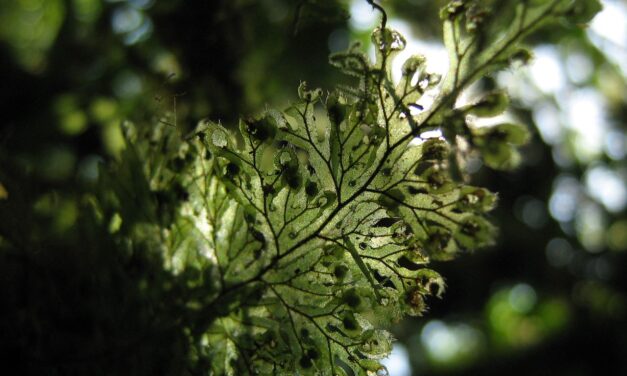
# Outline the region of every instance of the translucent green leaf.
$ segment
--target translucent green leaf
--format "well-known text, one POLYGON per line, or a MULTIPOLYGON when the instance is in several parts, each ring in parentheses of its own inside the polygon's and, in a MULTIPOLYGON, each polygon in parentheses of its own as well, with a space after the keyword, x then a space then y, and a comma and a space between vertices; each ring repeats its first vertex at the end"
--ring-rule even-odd
POLYGON ((556 21, 576 10, 569 1, 519 1, 499 14, 479 1, 453 1, 442 10, 444 40, 450 56, 450 70, 443 80, 427 71, 425 57, 416 54, 404 62, 399 83, 392 80, 391 61, 406 47, 406 40, 396 31, 381 27, 373 32, 376 60, 371 62, 357 45, 331 56, 329 62, 356 81, 325 94, 302 83, 298 89, 298 99, 283 111, 269 110, 239 122, 238 134, 217 123, 204 121, 185 139, 160 126, 153 129, 151 142, 141 142, 143 136, 129 126, 126 150, 122 153, 119 172, 121 184, 105 173, 102 178, 115 189, 110 199, 115 210, 101 215, 107 222, 120 215, 115 235, 137 233, 160 249, 166 267, 175 275, 184 276, 189 292, 182 315, 194 323, 189 335, 214 374, 344 374, 367 375, 388 373, 379 361, 391 352, 392 337, 385 329, 406 315, 422 315, 428 296, 442 297, 445 285, 443 277, 427 267, 432 260, 451 260, 460 253, 488 246, 494 241, 495 229, 485 217, 496 205, 496 196, 484 188, 467 185, 459 173, 470 148, 481 154, 488 167, 511 168, 519 161, 518 147, 529 139, 525 128, 510 123, 476 129, 467 118, 495 116, 507 108, 507 94, 497 91, 468 106, 455 108, 459 96, 467 87, 485 75, 509 65, 514 60, 529 60, 520 39, 543 23, 556 21), (427 109, 417 103, 428 90, 437 94, 427 109), (432 129, 441 131, 442 137, 423 139, 419 137, 432 129), (127 192, 141 192, 139 201, 127 192), (123 207, 122 202, 133 202, 136 206, 123 207), (160 144, 159 151, 149 145, 160 144))
POLYGON ((496 169, 510 169, 516 167, 520 161, 520 156, 518 152, 514 147, 525 144, 529 138, 529 134, 526 128, 520 125, 507 123, 493 126, 473 129, 473 141, 481 152, 485 162, 489 166, 496 169))

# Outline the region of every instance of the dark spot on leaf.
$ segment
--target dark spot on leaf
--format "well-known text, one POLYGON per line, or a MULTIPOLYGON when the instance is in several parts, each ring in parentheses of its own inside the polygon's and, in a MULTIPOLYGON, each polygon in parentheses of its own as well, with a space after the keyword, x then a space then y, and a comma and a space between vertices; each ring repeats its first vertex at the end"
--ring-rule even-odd
POLYGON ((397 218, 382 218, 375 222, 374 227, 389 227, 393 225, 395 223, 399 221, 399 219, 397 218))
POLYGON ((298 189, 302 183, 302 179, 300 175, 296 166, 288 166, 283 170, 283 174, 282 176, 285 183, 292 189, 298 189))
POLYGON ((334 269, 333 273, 336 278, 341 279, 345 277, 348 271, 348 267, 347 267, 344 265, 337 265, 334 269))
POLYGON ((319 350, 312 348, 306 351, 307 356, 311 359, 318 359, 320 356, 319 350))
POLYGON ((434 189, 436 189, 442 187, 447 181, 446 176, 441 173, 437 172, 429 175, 428 179, 427 179, 430 186, 434 189))
POLYGON ((257 120, 250 119, 245 121, 246 125, 246 129, 249 134, 254 138, 260 141, 264 141, 274 137, 276 133, 276 128, 274 123, 274 119, 269 116, 264 117, 264 118, 257 120))
POLYGON ((189 198, 189 194, 187 190, 179 183, 176 183, 172 188, 175 195, 178 200, 183 201, 187 201, 189 198))
POLYGON ((305 188, 305 191, 308 196, 311 197, 315 196, 318 192, 319 191, 316 183, 314 182, 308 182, 305 188))
POLYGON ((251 233, 254 239, 262 243, 265 243, 265 238, 264 234, 259 231, 255 229, 251 229, 251 233))
POLYGON ((182 171, 185 167, 186 163, 185 159, 184 159, 180 157, 176 157, 169 162, 169 167, 172 171, 177 172, 177 173, 182 171))
POLYGON ((410 185, 411 186, 407 186, 407 192, 413 195, 420 194, 426 194, 428 193, 426 189, 422 188, 418 188, 410 185))
POLYGON ((434 296, 439 293, 440 289, 440 286, 436 283, 428 283, 427 285, 430 295, 434 295, 434 296))
POLYGON ((443 141, 435 139, 431 139, 426 141, 423 145, 423 149, 422 158, 424 160, 442 160, 446 159, 448 150, 446 145, 443 141))
POLYGON ((227 177, 231 177, 231 178, 238 174, 240 170, 239 166, 234 163, 228 163, 226 166, 225 170, 225 174, 227 177))
POLYGON ((461 228, 461 232, 470 236, 474 235, 480 230, 480 226, 475 222, 471 220, 464 222, 461 228))
POLYGON ((410 103, 409 106, 417 109, 418 110, 424 110, 424 107, 422 105, 415 103, 410 103))
POLYGON ((357 323, 354 318, 347 316, 343 318, 342 323, 345 329, 350 330, 356 330, 358 327, 357 323))
POLYGON ((358 307, 361 302, 360 298, 355 291, 355 290, 350 289, 352 290, 347 291, 344 296, 344 302, 350 307, 354 308, 358 307))
POLYGON ((382 275, 378 270, 374 269, 372 269, 374 278, 382 285, 382 286, 391 288, 396 289, 396 287, 393 282, 392 282, 390 277, 382 275))
POLYGON ((432 162, 422 162, 418 164, 414 170, 414 174, 419 176, 420 175, 421 175, 427 170, 434 165, 433 164, 432 162))
POLYGON ((328 108, 327 110, 329 114, 329 119, 333 125, 337 125, 341 123, 344 119, 345 116, 346 118, 346 112, 344 108, 340 104, 336 102, 337 103, 332 103, 328 108))
POLYGON ((339 331, 338 327, 330 323, 329 322, 326 326, 326 328, 329 332, 334 333, 339 331))
POLYGON ((446 230, 441 228, 436 228, 429 236, 427 240, 425 245, 427 246, 430 251, 441 251, 446 248, 451 237, 450 233, 446 230))
POLYGON ((275 188, 271 185, 269 184, 267 184, 263 186, 263 193, 266 195, 274 194, 276 192, 275 188))
POLYGON ((416 271, 414 270, 418 270, 422 267, 419 265, 414 263, 410 260, 404 255, 397 260, 397 261, 400 266, 409 270, 416 271))
POLYGON ((379 197, 378 202, 380 205, 388 209, 389 210, 394 210, 398 208, 399 204, 397 201, 382 193, 379 197))

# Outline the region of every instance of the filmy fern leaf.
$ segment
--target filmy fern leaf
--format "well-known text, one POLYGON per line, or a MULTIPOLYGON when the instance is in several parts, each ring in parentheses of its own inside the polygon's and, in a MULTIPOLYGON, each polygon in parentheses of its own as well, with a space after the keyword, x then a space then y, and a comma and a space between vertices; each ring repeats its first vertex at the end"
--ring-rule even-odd
MULTIPOLYGON (((513 168, 519 157, 515 148, 528 138, 523 126, 508 124, 479 128, 473 126, 472 118, 496 116, 505 110, 508 96, 500 92, 489 93, 477 102, 459 107, 454 106, 461 92, 478 79, 529 55, 519 44, 521 38, 540 25, 586 10, 579 1, 494 1, 489 3, 455 0, 443 9, 444 38, 450 57, 450 70, 443 79, 426 71, 426 58, 417 54, 405 62, 398 83, 391 78, 391 61, 406 45, 403 35, 384 27, 373 31, 376 61, 370 61, 356 44, 345 52, 331 56, 330 63, 357 80, 354 86, 340 88, 328 94, 301 83, 298 100, 284 111, 268 110, 257 117, 241 120, 238 135, 213 122, 203 121, 190 138, 173 143, 183 166, 174 174, 188 196, 162 234, 170 269, 180 274, 192 269, 199 273, 198 281, 209 280, 214 285, 208 292, 196 294, 188 300, 189 315, 197 319, 193 329, 198 342, 198 356, 208 359, 212 374, 320 374, 386 374, 380 360, 391 352, 392 336, 384 329, 406 315, 421 315, 427 296, 441 296, 445 286, 442 276, 427 267, 431 260, 448 260, 465 251, 480 248, 493 242, 494 229, 485 216, 495 206, 496 196, 488 190, 463 184, 463 162, 468 150, 481 154, 486 164, 494 168, 513 168), (436 93, 434 104, 425 109, 417 103, 426 92, 436 93), (422 139, 420 135, 429 130, 441 130, 442 137, 422 139), (505 10, 515 2, 514 11, 505 10)), ((157 169, 155 187, 169 179, 165 169, 157 169)))

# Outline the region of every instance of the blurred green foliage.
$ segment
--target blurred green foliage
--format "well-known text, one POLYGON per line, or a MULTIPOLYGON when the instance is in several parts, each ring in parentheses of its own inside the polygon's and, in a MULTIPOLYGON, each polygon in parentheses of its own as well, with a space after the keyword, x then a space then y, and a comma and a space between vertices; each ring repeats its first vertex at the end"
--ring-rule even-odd
MULTIPOLYGON (((175 276, 165 271, 153 244, 137 244, 135 252, 116 242, 115 234, 123 227, 94 210, 92 193, 99 180, 101 164, 119 157, 123 147, 122 122, 129 119, 142 124, 168 123, 187 130, 205 116, 231 125, 239 114, 255 113, 267 105, 282 105, 297 95, 294 89, 302 79, 325 89, 342 80, 324 63, 329 52, 345 48, 349 39, 367 40, 367 31, 357 28, 348 17, 358 1, 181 1, 20 0, 0 2, 0 58, 2 69, 0 144, 0 287, 3 355, 27 374, 39 374, 56 366, 57 374, 86 371, 94 364, 104 373, 177 373, 190 363, 188 344, 195 334, 175 330, 185 306, 180 287, 199 283, 198 276, 175 276)), ((626 294, 627 221, 623 206, 610 211, 593 188, 599 166, 610 170, 625 187, 624 136, 627 119, 625 72, 608 46, 590 30, 574 25, 552 25, 529 37, 531 46, 549 38, 557 47, 558 72, 567 72, 568 87, 556 92, 546 92, 530 77, 516 77, 526 84, 509 88, 516 116, 538 129, 531 145, 524 150, 522 167, 506 175, 482 168, 475 183, 501 192, 496 218, 502 234, 494 250, 437 267, 447 278, 449 289, 444 301, 433 301, 427 319, 403 322, 395 334, 410 351, 411 363, 418 374, 595 374, 603 363, 620 373, 627 371, 623 354, 627 347, 626 294), (603 113, 612 125, 601 149, 591 153, 580 146, 587 134, 567 126, 567 92, 587 87, 605 99, 603 113), (463 351, 445 360, 430 357, 426 333, 462 333, 451 340, 477 350, 471 355, 463 351), (535 304, 520 313, 512 303, 512 291, 522 284, 534 290, 535 304), (548 122, 540 113, 557 115, 561 135, 548 139, 539 123, 548 122), (551 203, 559 210, 575 202, 571 216, 552 218, 551 203), (569 73, 588 64, 590 73, 580 78, 569 73), (435 317, 448 331, 432 331, 435 317), (572 63, 568 56, 584 57, 572 63)), ((444 2, 420 0, 382 1, 392 20, 403 20, 418 40, 441 41, 439 21, 434 16, 444 2)), ((511 82, 496 75, 483 81, 478 90, 488 91, 511 82)), ((150 204, 158 209, 161 198, 149 196, 150 204)))

